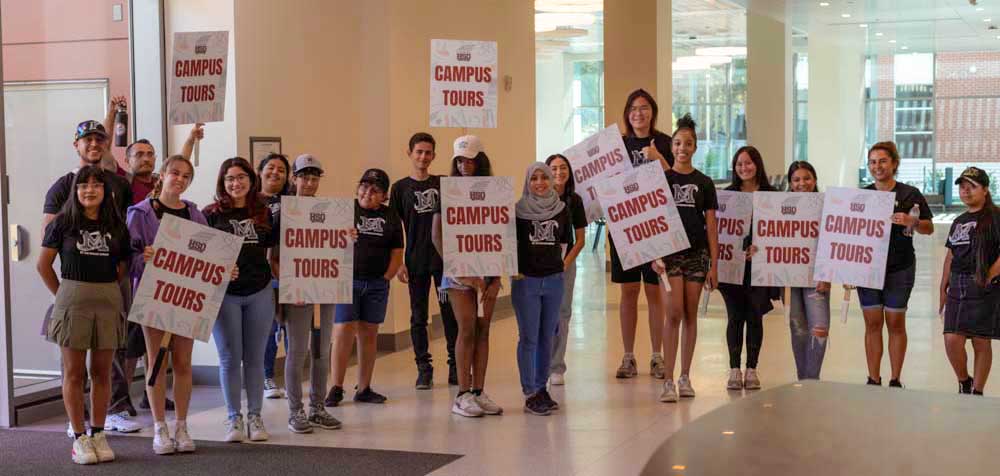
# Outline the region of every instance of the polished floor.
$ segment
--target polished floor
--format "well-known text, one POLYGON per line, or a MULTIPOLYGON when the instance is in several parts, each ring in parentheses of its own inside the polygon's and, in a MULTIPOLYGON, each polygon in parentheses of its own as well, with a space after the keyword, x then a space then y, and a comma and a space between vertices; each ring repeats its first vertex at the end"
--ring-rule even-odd
MULTIPOLYGON (((725 311, 718 293, 713 293, 707 316, 699 320, 699 338, 691 377, 698 396, 675 405, 657 402, 662 382, 648 375, 650 349, 644 304, 641 300, 639 333, 636 348, 641 376, 630 380, 616 380, 613 375, 622 355, 618 316, 618 290, 603 271, 604 256, 586 250, 580 257, 568 357, 567 385, 551 390, 563 409, 548 418, 524 414, 515 361, 517 330, 514 318, 497 321, 492 331, 491 365, 485 390, 506 409, 505 416, 467 419, 449 413, 454 391, 445 384, 444 339, 435 340, 431 350, 438 359, 436 388, 427 392, 412 389, 415 373, 411 350, 390 354, 378 359, 374 387, 391 399, 385 407, 349 403, 331 412, 344 423, 343 429, 306 435, 291 434, 286 428, 287 408, 284 400, 266 400, 264 417, 272 436, 270 443, 381 449, 461 454, 465 456, 437 471, 435 475, 495 474, 610 475, 637 475, 653 453, 667 438, 696 418, 747 396, 743 393, 724 390, 728 360, 725 342, 725 311)), ((902 379, 909 391, 956 392, 955 378, 944 354, 940 323, 935 312, 946 224, 938 224, 934 237, 918 237, 918 277, 908 319, 909 347, 902 379)), ((846 324, 839 321, 839 301, 843 293, 838 291, 833 305, 834 321, 822 379, 853 384, 863 383, 866 375, 863 345, 863 322, 854 296, 846 324)), ((765 318, 765 338, 759 368, 765 390, 795 381, 795 368, 790 348, 788 326, 781 307, 765 318)), ((198 388, 189 425, 195 439, 221 440, 224 415, 217 388, 198 388)), ((63 419, 52 419, 35 427, 62 431, 63 419)), ((888 356, 883 363, 883 375, 888 375, 888 356)), ((353 385, 353 368, 348 375, 348 385, 353 385)), ((997 395, 988 385, 986 395, 997 395)))

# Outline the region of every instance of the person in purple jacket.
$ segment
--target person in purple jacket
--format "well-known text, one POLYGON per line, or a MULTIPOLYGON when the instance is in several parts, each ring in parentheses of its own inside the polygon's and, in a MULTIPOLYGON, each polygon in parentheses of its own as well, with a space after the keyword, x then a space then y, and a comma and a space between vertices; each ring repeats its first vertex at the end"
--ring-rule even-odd
MULTIPOLYGON (((148 198, 127 209, 127 224, 131 237, 133 253, 130 263, 130 273, 133 291, 137 289, 146 263, 153 255, 153 244, 162 218, 166 213, 207 226, 206 218, 194 203, 181 199, 181 195, 187 190, 194 176, 194 168, 188 159, 180 155, 172 155, 164 161, 157 181, 148 198)), ((191 452, 195 450, 195 444, 188 433, 186 422, 192 387, 192 368, 191 364, 193 339, 177 335, 171 338, 170 351, 174 380, 175 418, 175 431, 172 438, 165 421, 166 397, 165 378, 157 379, 155 387, 145 387, 154 419, 154 431, 153 448, 155 454, 170 454, 176 452, 191 452)), ((159 348, 164 331, 142 325, 147 350, 159 348)), ((157 352, 147 352, 147 368, 152 368, 157 352)))

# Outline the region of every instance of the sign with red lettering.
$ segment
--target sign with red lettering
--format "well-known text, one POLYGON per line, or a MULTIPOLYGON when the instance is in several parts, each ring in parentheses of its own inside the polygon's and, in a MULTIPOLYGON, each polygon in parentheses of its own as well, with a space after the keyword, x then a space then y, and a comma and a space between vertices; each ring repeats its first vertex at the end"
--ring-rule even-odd
POLYGON ((816 248, 820 232, 819 225, 824 203, 824 194, 792 192, 759 192, 753 193, 753 243, 757 250, 751 260, 751 286, 762 286, 814 287, 813 274, 816 261, 816 248))
POLYGON ((173 57, 169 67, 170 81, 168 113, 168 120, 170 125, 216 122, 224 120, 229 31, 211 31, 209 32, 175 32, 173 40, 173 57))
POLYGON ((718 190, 717 194, 719 206, 717 213, 719 254, 718 263, 718 272, 719 282, 739 285, 743 283, 745 272, 746 254, 743 248, 744 241, 750 234, 750 226, 753 209, 753 195, 749 193, 723 190, 718 190))
POLYGON ((603 180, 597 184, 597 193, 608 228, 621 261, 623 269, 627 270, 670 254, 689 248, 690 244, 686 234, 671 191, 661 166, 658 162, 652 162, 603 180))
POLYGON ((601 205, 597 199, 596 183, 604 179, 631 170, 631 163, 618 126, 614 124, 592 135, 562 153, 568 158, 573 171, 573 178, 576 192, 582 199, 586 213, 588 223, 602 217, 601 205))
POLYGON ((496 42, 432 39, 431 44, 430 127, 497 128, 497 84, 498 72, 497 67, 498 55, 496 42))
POLYGON ((127 320, 177 335, 208 342, 217 316, 243 243, 243 238, 164 213, 153 245, 154 255, 146 264, 127 320))
POLYGON ((441 177, 441 193, 444 275, 450 277, 512 276, 518 273, 516 233, 514 207, 514 191, 509 177, 441 177))
POLYGON ((814 279, 818 281, 835 282, 881 290, 883 287, 890 239, 891 219, 894 210, 895 192, 885 192, 847 188, 829 188, 826 193, 823 212, 820 224, 820 230, 814 279))
POLYGON ((281 203, 279 302, 291 304, 302 303, 320 304, 351 303, 353 298, 353 257, 354 243, 349 232, 354 226, 354 200, 349 198, 304 197, 282 196, 281 203))

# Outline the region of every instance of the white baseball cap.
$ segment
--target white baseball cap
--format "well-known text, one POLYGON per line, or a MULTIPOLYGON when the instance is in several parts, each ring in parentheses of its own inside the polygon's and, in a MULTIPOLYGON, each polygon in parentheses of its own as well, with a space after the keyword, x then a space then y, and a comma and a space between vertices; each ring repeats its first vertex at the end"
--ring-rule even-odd
POLYGON ((453 157, 459 157, 474 158, 483 151, 483 149, 479 138, 474 135, 465 135, 456 139, 454 143, 454 152, 453 157))
POLYGON ((321 176, 324 172, 320 161, 310 154, 302 154, 296 158, 293 167, 293 175, 297 175, 307 169, 316 169, 321 176))

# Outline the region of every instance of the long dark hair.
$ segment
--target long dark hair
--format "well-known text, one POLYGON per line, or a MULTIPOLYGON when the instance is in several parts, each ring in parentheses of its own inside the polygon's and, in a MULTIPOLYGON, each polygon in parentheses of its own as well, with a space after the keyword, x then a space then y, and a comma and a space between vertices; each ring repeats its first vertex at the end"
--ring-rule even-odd
MULTIPOLYGON (((492 176, 492 171, 490 162, 488 156, 483 152, 479 152, 474 158, 476 165, 474 176, 492 176)), ((458 168, 458 155, 452 159, 450 176, 454 177, 458 177, 462 176, 458 168)))
POLYGON ((1000 255, 1000 248, 997 247, 1000 240, 1000 234, 996 228, 999 224, 994 220, 996 214, 1000 211, 994 203, 989 191, 987 189, 984 205, 980 215, 977 219, 975 243, 977 261, 975 275, 975 280, 981 287, 985 287, 989 284, 987 280, 990 268, 1000 255))
POLYGON ((641 88, 632 92, 627 98, 623 114, 623 122, 626 128, 626 136, 635 137, 635 132, 629 120, 630 110, 634 101, 639 98, 643 98, 650 104, 651 108, 652 116, 650 120, 650 136, 655 136, 661 133, 655 127, 658 114, 658 104, 650 93, 641 88))
POLYGON ((756 173, 755 178, 758 186, 758 190, 767 191, 774 191, 774 187, 770 183, 764 167, 762 156, 756 147, 747 145, 739 148, 732 158, 731 171, 732 176, 731 183, 731 188, 738 190, 742 187, 743 181, 736 172, 736 165, 741 154, 745 152, 751 159, 756 169, 756 173))
POLYGON ((568 159, 563 154, 552 154, 545 160, 545 164, 549 167, 555 159, 562 159, 567 165, 569 176, 564 187, 564 191, 561 198, 572 196, 575 191, 575 181, 572 167, 568 159))
MULTIPOLYGON (((818 181, 818 176, 813 166, 809 163, 805 161, 795 161, 790 164, 787 174, 787 178, 788 182, 787 187, 788 191, 791 191, 792 181, 792 175, 800 169, 804 169, 811 173, 815 181, 818 181)), ((814 187, 814 192, 818 192, 818 184, 814 187)))
POLYGON ((110 233, 115 237, 124 236, 127 232, 125 222, 116 204, 113 195, 112 183, 108 174, 100 165, 88 165, 79 169, 74 178, 73 185, 70 191, 70 195, 61 209, 60 214, 67 229, 75 231, 81 229, 86 219, 84 206, 80 203, 77 192, 78 186, 89 182, 91 178, 102 184, 104 193, 98 212, 98 223, 102 232, 110 233))
MULTIPOLYGON (((263 169, 270 160, 278 160, 283 163, 285 170, 285 176, 284 185, 277 195, 281 196, 290 194, 291 181, 290 176, 291 171, 288 159, 285 155, 271 152, 258 164, 257 171, 257 175, 262 176, 263 169)), ((262 180, 258 180, 257 192, 263 192, 262 187, 262 180)))
POLYGON ((215 202, 206 208, 205 212, 210 213, 234 209, 232 198, 225 189, 225 178, 227 170, 233 167, 239 167, 249 176, 250 184, 249 191, 246 197, 246 206, 256 225, 262 226, 269 225, 268 214, 269 209, 261 204, 267 203, 259 192, 259 180, 251 165, 244 157, 233 157, 222 162, 218 173, 215 197, 215 202))

